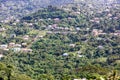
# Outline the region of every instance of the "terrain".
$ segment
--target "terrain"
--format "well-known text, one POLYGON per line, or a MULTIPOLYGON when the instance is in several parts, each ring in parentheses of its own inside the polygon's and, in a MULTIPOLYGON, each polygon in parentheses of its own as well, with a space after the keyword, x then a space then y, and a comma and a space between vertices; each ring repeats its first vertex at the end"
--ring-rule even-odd
POLYGON ((41 8, 41 7, 45 7, 49 5, 58 5, 56 6, 61 5, 63 5, 64 4, 73 2, 73 0, 1 0, 0 3, 0 20, 4 20, 16 18, 19 18, 24 15, 29 14, 32 12, 34 12, 41 8))
POLYGON ((81 3, 79 2, 88 3, 95 3, 97 6, 98 2, 99 4, 103 4, 108 3, 108 4, 115 3, 119 3, 119 0, 0 0, 0 21, 4 22, 4 21, 12 19, 19 18, 28 14, 34 13, 35 11, 39 10, 39 9, 44 7, 44 8, 48 6, 49 5, 57 6, 61 7, 59 6, 70 3, 81 3))
POLYGON ((59 6, 50 5, 45 7, 38 10, 29 14, 29 13, 19 17, 20 18, 15 18, 4 20, 0 23, 0 79, 5 80, 72 80, 76 79, 87 80, 120 80, 120 4, 114 3, 116 4, 104 4, 100 1, 102 3, 92 2, 88 1, 88 2, 81 1, 76 3, 70 3, 59 6))

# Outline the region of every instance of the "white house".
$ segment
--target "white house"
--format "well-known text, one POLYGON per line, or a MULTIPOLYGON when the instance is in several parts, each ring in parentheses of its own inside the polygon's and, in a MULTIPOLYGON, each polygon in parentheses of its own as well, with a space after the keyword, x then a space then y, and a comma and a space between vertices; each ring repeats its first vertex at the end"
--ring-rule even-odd
POLYGON ((0 49, 5 49, 9 46, 6 44, 2 44, 1 46, 0 44, 0 49))
POLYGON ((15 52, 20 52, 21 50, 21 48, 19 48, 15 47, 17 48, 13 48, 11 49, 15 52))
POLYGON ((68 53, 64 53, 63 56, 68 56, 69 54, 68 53))
POLYGON ((75 47, 77 45, 75 44, 69 44, 70 47, 75 47))

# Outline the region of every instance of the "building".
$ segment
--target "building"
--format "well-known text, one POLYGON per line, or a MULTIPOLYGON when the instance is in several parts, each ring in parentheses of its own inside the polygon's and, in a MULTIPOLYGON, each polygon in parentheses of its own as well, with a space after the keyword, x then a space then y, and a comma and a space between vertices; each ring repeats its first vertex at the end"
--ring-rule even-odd
POLYGON ((99 34, 98 30, 97 29, 93 29, 92 33, 93 35, 94 36, 98 36, 99 34))
POLYGON ((6 30, 5 28, 0 28, 0 32, 2 32, 6 30))
POLYGON ((14 47, 15 45, 14 41, 13 43, 12 41, 10 44, 9 42, 9 47, 14 47))
POLYGON ((29 36, 28 35, 24 35, 26 36, 23 36, 24 41, 25 40, 29 40, 29 36))
POLYGON ((23 49, 22 47, 21 52, 26 52, 24 53, 31 52, 32 52, 32 49, 24 48, 23 49))
POLYGON ((0 49, 7 49, 8 47, 8 45, 6 44, 2 44, 1 46, 0 44, 0 49))
POLYGON ((69 44, 70 47, 75 47, 77 45, 75 44, 69 44))
POLYGON ((19 48, 23 45, 19 44, 15 44, 15 47, 19 47, 19 48))
POLYGON ((15 52, 20 52, 21 50, 21 48, 16 47, 11 49, 15 52))
POLYGON ((63 56, 68 56, 69 54, 68 53, 64 53, 63 56))

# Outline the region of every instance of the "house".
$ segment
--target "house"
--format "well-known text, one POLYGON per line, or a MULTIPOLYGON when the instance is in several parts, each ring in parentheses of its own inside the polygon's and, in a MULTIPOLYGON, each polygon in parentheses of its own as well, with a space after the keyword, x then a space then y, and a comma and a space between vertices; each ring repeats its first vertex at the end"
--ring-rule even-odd
POLYGON ((47 34, 52 34, 54 32, 50 31, 47 31, 47 34))
POLYGON ((5 22, 3 23, 9 23, 11 21, 7 19, 3 21, 5 22))
POLYGON ((100 49, 104 49, 104 47, 100 45, 97 47, 100 49))
POLYGON ((96 23, 100 23, 100 21, 95 21, 96 23))
POLYGON ((45 29, 49 30, 52 29, 52 25, 48 25, 49 26, 45 29))
POLYGON ((19 48, 23 45, 19 44, 15 44, 14 48, 15 47, 19 47, 19 48))
POLYGON ((12 41, 10 44, 9 42, 9 47, 14 47, 15 45, 14 41, 13 43, 12 41))
POLYGON ((88 4, 89 8, 93 8, 94 6, 92 4, 88 4))
POLYGON ((78 11, 74 13, 78 14, 76 15, 82 14, 78 11))
POLYGON ((13 25, 17 25, 18 24, 14 22, 13 25))
POLYGON ((53 24, 52 27, 54 27, 54 28, 59 26, 57 25, 59 24, 53 24))
POLYGON ((112 14, 109 13, 107 16, 108 17, 112 17, 112 14))
POLYGON ((70 47, 75 47, 77 45, 75 44, 69 44, 70 47))
POLYGON ((50 18, 48 18, 48 20, 53 20, 50 18))
POLYGON ((91 28, 86 28, 86 31, 89 31, 90 29, 91 28))
POLYGON ((5 28, 0 28, 0 32, 2 32, 6 30, 5 28))
POLYGON ((21 48, 16 47, 11 49, 15 52, 20 52, 21 50, 21 48))
POLYGON ((22 48, 23 47, 27 47, 27 43, 21 43, 22 48))
POLYGON ((17 18, 15 22, 18 23, 21 21, 18 19, 17 18))
POLYGON ((78 55, 79 58, 80 56, 80 58, 85 56, 83 55, 78 55))
POLYGON ((104 31, 102 30, 98 30, 99 33, 102 33, 104 31))
POLYGON ((75 29, 78 31, 82 30, 78 27, 75 29))
POLYGON ((117 30, 114 32, 119 33, 120 33, 120 30, 117 30))
POLYGON ((96 18, 95 16, 94 21, 99 21, 100 20, 97 16, 96 18))
POLYGON ((82 78, 81 80, 88 80, 86 78, 82 78))
POLYGON ((83 79, 73 79, 76 80, 88 80, 85 78, 81 78, 83 79))
POLYGON ((113 17, 114 20, 117 20, 119 18, 117 17, 113 17))
POLYGON ((108 33, 99 33, 99 35, 106 35, 108 33))
POLYGON ((24 35, 26 36, 23 36, 24 41, 25 40, 29 40, 29 36, 28 35, 24 35))
POLYGON ((55 18, 54 21, 55 22, 57 23, 61 21, 60 20, 59 18, 55 18))
POLYGON ((9 51, 9 49, 7 47, 6 49, 2 49, 5 51, 9 51))
POLYGON ((65 27, 64 30, 71 30, 67 27, 65 27))
POLYGON ((120 33, 113 33, 113 35, 118 36, 120 36, 120 33))
POLYGON ((68 53, 64 53, 63 56, 68 56, 69 54, 68 53))
POLYGON ((33 23, 28 23, 29 26, 33 26, 33 23))
POLYGON ((21 45, 23 46, 27 46, 27 43, 22 43, 21 45))
POLYGON ((70 17, 68 17, 69 22, 71 20, 73 19, 70 17))
POLYGON ((98 30, 97 29, 93 29, 92 33, 93 35, 94 36, 98 36, 99 34, 98 30))
POLYGON ((24 48, 23 49, 22 47, 21 52, 26 52, 24 53, 31 52, 32 52, 32 49, 24 48))
POLYGON ((81 54, 83 52, 79 51, 78 50, 77 54, 81 54))
POLYGON ((95 22, 92 18, 90 21, 91 22, 95 22))
POLYGON ((110 9, 105 9, 107 10, 103 10, 106 12, 110 12, 110 9))
POLYGON ((103 40, 103 38, 99 37, 97 37, 96 40, 103 40))
POLYGON ((95 18, 90 20, 90 22, 100 23, 100 18, 96 17, 95 18))
POLYGON ((103 12, 101 11, 96 12, 100 14, 103 12))
POLYGON ((41 35, 39 35, 39 38, 43 38, 43 36, 41 35))
POLYGON ((103 33, 103 30, 93 29, 92 33, 94 37, 95 36, 102 35, 106 35, 106 33, 103 33))
POLYGON ((2 44, 1 46, 0 44, 0 49, 7 49, 8 47, 8 45, 6 44, 2 44))

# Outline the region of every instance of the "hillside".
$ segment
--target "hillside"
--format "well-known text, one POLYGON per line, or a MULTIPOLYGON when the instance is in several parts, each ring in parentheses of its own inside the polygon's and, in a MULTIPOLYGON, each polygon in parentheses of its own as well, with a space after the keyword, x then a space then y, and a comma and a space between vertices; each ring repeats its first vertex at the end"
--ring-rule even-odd
POLYGON ((13 19, 9 20, 5 23, 0 23, 0 60, 0 78, 4 78, 6 80, 10 78, 12 80, 25 80, 23 79, 30 80, 32 79, 37 80, 72 80, 76 79, 95 80, 93 79, 100 80, 120 80, 120 4, 107 5, 99 3, 92 2, 82 2, 73 4, 68 4, 60 6, 48 6, 44 8, 41 8, 37 11, 25 16, 18 19, 13 19), (5 75, 3 77, 3 71, 5 75))
POLYGON ((98 2, 99 4, 110 3, 116 3, 120 1, 118 0, 0 0, 0 21, 3 20, 8 20, 16 18, 21 18, 19 17, 24 16, 26 15, 34 12, 41 8, 46 7, 49 5, 59 6, 62 5, 69 3, 82 3, 80 2, 89 3, 95 3, 97 6, 98 2))
POLYGON ((24 15, 28 14, 37 10, 41 7, 45 7, 49 5, 58 5, 56 6, 60 5, 73 2, 73 0, 1 0, 0 3, 0 20, 5 20, 12 19, 17 17, 18 18, 24 15))

